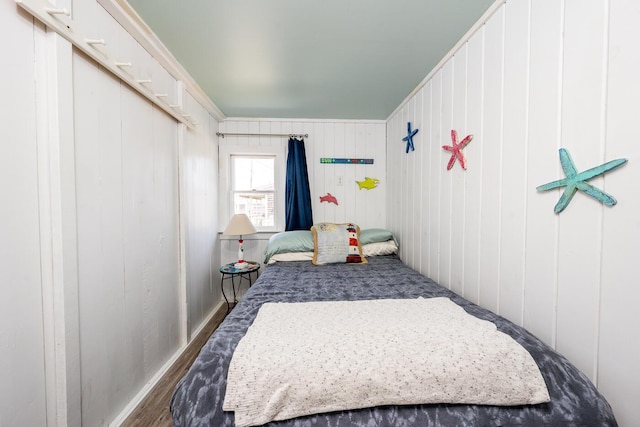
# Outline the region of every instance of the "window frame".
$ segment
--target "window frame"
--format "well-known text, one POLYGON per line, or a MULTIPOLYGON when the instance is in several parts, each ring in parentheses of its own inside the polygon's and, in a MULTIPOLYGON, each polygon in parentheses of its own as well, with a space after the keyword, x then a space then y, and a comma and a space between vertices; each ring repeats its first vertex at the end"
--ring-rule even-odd
POLYGON ((225 145, 219 147, 219 161, 220 219, 219 230, 222 232, 230 220, 233 214, 233 204, 232 199, 233 195, 231 158, 234 156, 265 156, 274 157, 274 226, 262 227, 255 226, 258 232, 276 232, 283 231, 285 227, 285 172, 286 168, 284 147, 262 146, 258 147, 250 146, 239 146, 225 145))

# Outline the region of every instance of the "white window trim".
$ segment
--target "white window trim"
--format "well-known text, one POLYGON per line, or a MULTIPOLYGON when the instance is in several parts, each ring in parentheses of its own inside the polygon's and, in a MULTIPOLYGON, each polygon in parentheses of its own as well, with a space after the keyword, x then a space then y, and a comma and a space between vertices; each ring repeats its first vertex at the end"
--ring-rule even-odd
POLYGON ((231 194, 231 156, 236 155, 240 156, 244 155, 248 156, 255 155, 275 156, 274 165, 274 181, 275 186, 274 197, 275 223, 273 227, 262 227, 257 231, 262 232, 273 232, 284 231, 285 227, 285 197, 286 151, 284 147, 264 146, 241 146, 223 145, 219 147, 219 187, 220 195, 219 199, 220 205, 220 218, 219 231, 222 232, 232 217, 230 196, 231 194))

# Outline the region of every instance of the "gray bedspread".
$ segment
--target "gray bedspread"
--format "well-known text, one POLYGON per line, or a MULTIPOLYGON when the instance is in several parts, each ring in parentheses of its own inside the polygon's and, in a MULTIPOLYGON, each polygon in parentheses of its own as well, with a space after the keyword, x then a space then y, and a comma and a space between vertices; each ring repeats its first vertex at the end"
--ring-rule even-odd
POLYGON ((617 426, 610 406, 585 375, 564 358, 524 329, 495 314, 476 305, 442 287, 403 264, 396 255, 368 258, 369 265, 338 264, 315 266, 309 262, 282 262, 266 267, 259 279, 213 334, 188 372, 177 386, 171 401, 171 409, 175 426, 207 426, 218 427, 234 425, 234 414, 222 410, 226 387, 226 374, 234 349, 253 321, 261 305, 266 302, 289 302, 431 297, 447 297, 475 316, 495 323, 499 330, 511 336, 530 352, 540 369, 548 387, 551 402, 537 405, 508 407, 473 405, 450 405, 446 404, 387 406, 320 414, 269 423, 268 426, 306 427, 317 426, 337 427, 414 426, 560 426, 564 427, 617 426))

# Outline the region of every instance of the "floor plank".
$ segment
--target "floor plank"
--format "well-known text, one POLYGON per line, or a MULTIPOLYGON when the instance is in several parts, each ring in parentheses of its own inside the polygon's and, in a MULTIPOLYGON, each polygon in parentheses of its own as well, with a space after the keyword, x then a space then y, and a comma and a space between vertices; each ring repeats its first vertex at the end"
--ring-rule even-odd
POLYGON ((218 310, 207 324, 198 335, 194 338, 185 351, 180 357, 171 367, 146 397, 123 423, 121 427, 172 427, 172 417, 169 410, 169 403, 174 389, 179 380, 184 376, 206 342, 211 334, 215 331, 227 314, 227 307, 225 305, 218 310))

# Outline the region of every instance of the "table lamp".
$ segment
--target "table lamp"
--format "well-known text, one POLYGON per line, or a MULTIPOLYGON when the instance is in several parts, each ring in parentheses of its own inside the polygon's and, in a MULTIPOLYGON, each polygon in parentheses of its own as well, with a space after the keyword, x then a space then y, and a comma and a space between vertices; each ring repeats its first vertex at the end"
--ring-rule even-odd
POLYGON ((238 262, 233 266, 239 269, 246 268, 248 265, 244 259, 243 241, 242 236, 256 233, 257 232, 254 226, 246 214, 234 214, 231 220, 222 235, 239 235, 239 239, 238 262))

